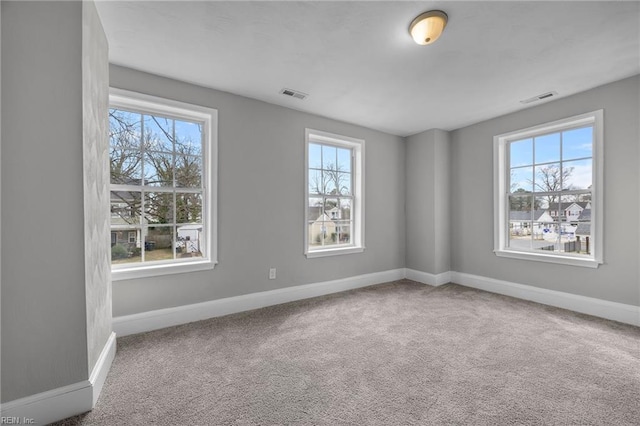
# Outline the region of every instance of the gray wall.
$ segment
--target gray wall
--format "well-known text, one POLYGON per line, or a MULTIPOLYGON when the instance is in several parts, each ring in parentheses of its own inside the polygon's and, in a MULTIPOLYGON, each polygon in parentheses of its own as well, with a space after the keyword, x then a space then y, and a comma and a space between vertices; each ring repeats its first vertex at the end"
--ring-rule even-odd
POLYGON ((451 133, 451 195, 452 231, 451 270, 628 304, 640 305, 638 266, 640 255, 638 243, 639 229, 638 213, 639 173, 638 163, 640 76, 635 76, 546 104, 456 130, 451 133), (598 109, 604 110, 604 263, 597 270, 585 268, 495 257, 493 250, 493 136, 598 109))
POLYGON ((108 56, 106 39, 92 2, 2 2, 2 106, 3 120, 2 193, 5 200, 1 209, 3 255, 2 260, 2 402, 9 401, 82 381, 87 380, 111 332, 111 307, 109 255, 108 172, 107 108, 108 104, 108 56))
POLYGON ((82 4, 75 2, 54 3, 12 2, 2 1, 2 10, 2 168, 2 272, 2 401, 9 401, 87 379, 87 349, 83 222, 82 77, 82 4))
MULTIPOLYGON (((2 77, 2 56, 1 52, 2 38, 2 24, 1 26, 2 18, 2 8, 0 5, 0 100, 2 97, 2 83, 1 85, 2 77)), ((2 133, 0 130, 0 211, 1 213, 2 205, 1 201, 2 199, 1 195, 2 179, 1 180, 2 173, 2 133)), ((1 303, 2 283, 2 269, 1 265, 2 263, 0 260, 0 334, 2 327, 1 303)), ((0 129, 2 129, 2 110, 1 106, 2 102, 0 102, 0 129)), ((0 403, 2 400, 2 390, 0 385, 0 403)), ((2 340, 0 335, 0 355, 2 351, 1 341, 2 340)), ((0 240, 0 259, 2 259, 1 250, 1 237, 0 240)), ((0 235, 2 235, 1 226, 1 216, 0 219, 0 235)), ((0 372, 0 379, 1 377, 1 370, 0 372)), ((1 358, 0 360, 0 366, 1 364, 1 358)))
POLYGON ((449 132, 437 129, 433 129, 406 138, 406 245, 406 267, 415 270, 435 274, 450 271, 450 180, 449 176, 450 158, 450 147, 449 132))
POLYGON ((219 263, 214 270, 177 275, 113 282, 113 316, 117 316, 299 285, 341 278, 404 267, 405 251, 404 187, 405 183, 404 163, 405 157, 403 138, 234 95, 119 67, 112 66, 110 72, 111 86, 215 108, 219 110, 218 255, 219 263), (304 132, 307 127, 366 140, 365 233, 366 250, 360 254, 308 259, 303 255, 304 157, 304 132), (277 280, 268 280, 268 268, 277 267, 277 280))
POLYGON ((112 331, 111 320, 112 303, 111 298, 110 247, 110 198, 109 185, 108 94, 109 83, 108 44, 99 18, 94 3, 85 1, 83 5, 83 44, 82 48, 83 58, 82 64, 83 84, 82 102, 83 114, 83 166, 84 188, 84 240, 86 303, 88 359, 89 376, 112 331))

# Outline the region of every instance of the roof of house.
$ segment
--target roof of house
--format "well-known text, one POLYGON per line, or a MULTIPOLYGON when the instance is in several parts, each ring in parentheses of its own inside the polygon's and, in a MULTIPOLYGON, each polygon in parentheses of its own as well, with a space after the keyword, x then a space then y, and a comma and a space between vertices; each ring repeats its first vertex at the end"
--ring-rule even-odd
MULTIPOLYGON (((532 215, 530 211, 510 211, 510 221, 528 221, 532 220, 532 215)), ((538 221, 546 212, 546 210, 538 209, 533 212, 533 220, 538 221)))
POLYGON ((587 205, 591 202, 589 201, 585 202, 574 202, 554 203, 550 203, 549 208, 549 210, 557 210, 560 203, 562 210, 565 210, 571 206, 571 205, 575 204, 579 206, 583 209, 586 209, 587 205))
POLYGON ((187 224, 189 225, 184 225, 177 228, 178 231, 194 230, 201 231, 203 227, 203 225, 199 224, 187 224))
POLYGON ((591 219, 591 209, 584 209, 581 213, 579 217, 578 216, 578 221, 590 221, 591 219))

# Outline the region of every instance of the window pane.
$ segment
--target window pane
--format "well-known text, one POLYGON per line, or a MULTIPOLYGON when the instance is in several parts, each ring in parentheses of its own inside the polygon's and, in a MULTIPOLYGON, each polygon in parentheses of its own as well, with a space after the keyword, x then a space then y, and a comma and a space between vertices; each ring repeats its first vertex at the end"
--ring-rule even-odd
POLYGON ((322 177, 322 173, 320 170, 310 169, 309 172, 309 182, 308 180, 309 188, 309 194, 324 194, 324 187, 322 177))
POLYGON ((589 255, 592 253, 592 249, 594 241, 591 231, 592 227, 590 222, 580 222, 577 226, 575 231, 576 239, 576 245, 575 250, 577 254, 582 254, 589 255))
POLYGON ((173 249, 172 251, 173 242, 172 233, 173 227, 169 226, 165 226, 161 227, 149 227, 146 234, 144 247, 145 253, 145 261, 152 261, 173 259, 173 249))
POLYGON ((533 164, 533 139, 526 139, 520 141, 512 142, 510 145, 510 167, 524 166, 533 164))
POLYGON ((308 160, 310 168, 314 168, 321 169, 322 167, 322 149, 321 145, 315 144, 310 143, 308 148, 309 152, 308 151, 309 158, 308 160))
POLYGON ((575 246, 574 248, 575 240, 575 233, 577 226, 567 222, 561 223, 560 230, 560 243, 557 249, 562 252, 575 252, 575 246))
POLYGON ((592 157, 593 133, 593 127, 586 127, 588 128, 573 129, 562 133, 562 150, 563 160, 592 157))
POLYGON ((553 134, 536 137, 534 142, 535 152, 535 164, 559 161, 560 159, 560 133, 553 133, 553 134))
POLYGON ((591 193, 586 193, 582 194, 574 194, 561 196, 561 206, 564 216, 564 220, 575 224, 579 221, 590 221, 591 204, 590 199, 591 193))
POLYGON ((173 193, 166 193, 150 192, 145 194, 145 218, 148 224, 166 224, 173 223, 173 213, 174 209, 173 202, 173 193))
POLYGON ((110 109, 109 114, 109 127, 110 148, 120 150, 127 149, 140 151, 141 147, 141 114, 115 109, 110 109))
POLYGON ((322 230, 324 225, 321 216, 318 220, 309 221, 308 226, 308 243, 310 247, 317 247, 322 246, 322 242, 323 238, 322 230))
POLYGON ((119 225, 135 225, 140 224, 141 202, 141 192, 117 191, 110 191, 110 201, 111 223, 112 227, 119 225))
POLYGON ((323 171, 322 173, 323 179, 322 177, 323 189, 325 194, 329 194, 336 195, 337 193, 336 185, 338 178, 338 174, 334 171, 323 171))
POLYGON ((510 220, 513 221, 532 220, 532 205, 533 197, 530 195, 521 196, 519 195, 512 195, 509 197, 510 203, 510 220))
POLYGON ((172 153, 173 151, 173 120, 162 117, 146 115, 144 117, 144 136, 145 150, 150 151, 158 151, 172 153))
POLYGON ((144 165, 145 185, 152 186, 157 186, 168 187, 173 186, 173 174, 174 170, 173 159, 173 154, 168 153, 150 152, 145 152, 144 157, 145 158, 144 165))
POLYGON ((352 194, 351 189, 351 174, 345 173, 337 173, 336 178, 337 176, 338 187, 339 191, 338 192, 343 195, 350 195, 352 194))
POLYGON ((351 173, 351 150, 347 149, 339 148, 337 149, 338 163, 338 171, 344 172, 351 173))
POLYGON ((326 170, 335 170, 337 166, 337 148, 330 146, 322 145, 322 161, 323 163, 322 168, 326 170))
POLYGON ((545 229, 549 224, 549 222, 533 222, 531 231, 532 237, 532 248, 537 249, 542 245, 544 245, 544 235, 545 229))
POLYGON ((352 235, 351 223, 353 222, 346 220, 335 221, 336 226, 336 230, 339 244, 351 244, 351 233, 352 235))
POLYGON ((187 188, 198 188, 202 187, 202 158, 199 157, 177 154, 175 161, 175 171, 176 187, 187 188))
MULTIPOLYGON (((326 198, 324 202, 324 211, 330 219, 332 217, 332 213, 336 213, 338 210, 339 202, 337 198, 326 198)), ((335 214, 334 217, 335 219, 335 214)))
POLYGON ((549 210, 551 204, 555 201, 556 197, 552 196, 535 196, 534 199, 534 204, 533 208, 534 212, 534 216, 533 220, 540 222, 552 222, 551 215, 549 210))
POLYGON ((547 223, 542 225, 542 240, 536 240, 535 249, 540 250, 551 252, 558 251, 560 246, 559 241, 561 228, 559 223, 556 222, 552 223, 547 223))
POLYGON ((140 229, 123 229, 111 228, 111 264, 133 263, 141 261, 140 239, 141 231, 140 229))
POLYGON ((202 128, 201 124, 190 122, 176 120, 175 123, 176 150, 176 154, 202 156, 202 128))
POLYGON ((324 233, 325 237, 323 243, 324 246, 338 245, 338 236, 336 222, 331 220, 324 222, 324 233))
POLYGON ((511 169, 510 176, 510 188, 511 192, 533 192, 533 167, 524 167, 520 168, 511 169))
POLYGON ((587 189, 591 188, 592 182, 592 159, 586 160, 568 161, 562 163, 563 169, 563 189, 571 190, 580 189, 587 189))
POLYGON ((140 151, 124 150, 112 146, 110 149, 110 175, 111 183, 116 184, 140 185, 141 181, 141 156, 140 151))
POLYGON ((533 196, 529 195, 513 195, 509 197, 509 247, 518 249, 531 248, 531 233, 533 214, 532 206, 533 200, 533 196))
POLYGON ((192 223, 202 223, 202 196, 198 193, 176 193, 176 223, 183 223, 187 224, 192 223))
POLYGON ((339 200, 340 210, 340 219, 352 219, 351 210, 352 212, 352 200, 350 199, 341 199, 339 200))
POLYGON ((559 164, 549 164, 541 166, 535 166, 535 191, 540 192, 544 192, 559 191, 561 188, 561 173, 559 164))
POLYGON ((191 257, 202 257, 203 242, 202 239, 203 226, 193 224, 191 225, 186 225, 177 227, 176 248, 176 256, 180 258, 191 257))
POLYGON ((321 219, 323 212, 323 198, 311 197, 308 203, 308 220, 311 222, 321 219))
POLYGON ((309 198, 309 210, 308 214, 309 224, 309 235, 308 237, 310 246, 322 246, 331 243, 332 238, 332 234, 335 234, 335 224, 330 218, 332 213, 335 213, 335 210, 332 211, 338 203, 336 199, 327 200, 323 203, 323 198, 309 198))

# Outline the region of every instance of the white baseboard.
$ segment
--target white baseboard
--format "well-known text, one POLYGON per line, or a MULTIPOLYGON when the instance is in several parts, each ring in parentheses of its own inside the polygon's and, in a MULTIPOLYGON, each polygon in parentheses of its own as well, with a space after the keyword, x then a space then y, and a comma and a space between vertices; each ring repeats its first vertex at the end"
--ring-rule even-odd
POLYGON ((438 274, 433 274, 429 273, 406 268, 405 271, 405 277, 408 279, 432 286, 439 286, 451 282, 451 274, 449 271, 438 274))
POLYGON ((545 304, 617 321, 640 326, 640 307, 618 303, 540 288, 468 274, 451 271, 438 274, 432 274, 407 268, 392 270, 329 281, 285 288, 164 309, 117 317, 113 319, 113 329, 118 336, 124 336, 240 312, 343 291, 406 278, 429 285, 438 286, 451 282, 466 286, 545 304))
POLYGON ((109 337, 95 365, 89 378, 89 382, 91 383, 92 391, 92 408, 94 407, 98 399, 116 353, 116 333, 112 332, 109 337))
POLYGON ((469 274, 457 272, 451 272, 451 282, 470 287, 488 291, 565 309, 633 325, 640 326, 640 307, 572 294, 505 281, 469 274))
POLYGON ((20 419, 21 424, 28 424, 31 420, 32 424, 41 425, 47 424, 89 411, 94 407, 115 354, 115 334, 112 333, 106 343, 89 379, 69 385, 57 388, 2 404, 1 413, 2 418, 20 419))
POLYGON ((195 304, 157 310, 113 318, 113 329, 119 337, 202 320, 298 300, 339 292, 401 279, 405 277, 405 268, 397 269, 340 279, 285 288, 204 302, 195 304))

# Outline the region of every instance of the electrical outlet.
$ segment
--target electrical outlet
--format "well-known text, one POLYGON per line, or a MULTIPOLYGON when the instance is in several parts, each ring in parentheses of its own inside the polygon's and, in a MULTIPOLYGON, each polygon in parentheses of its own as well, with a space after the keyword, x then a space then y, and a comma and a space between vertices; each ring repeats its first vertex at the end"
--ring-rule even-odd
POLYGON ((269 271, 269 279, 272 280, 276 279, 276 268, 270 268, 269 271))

